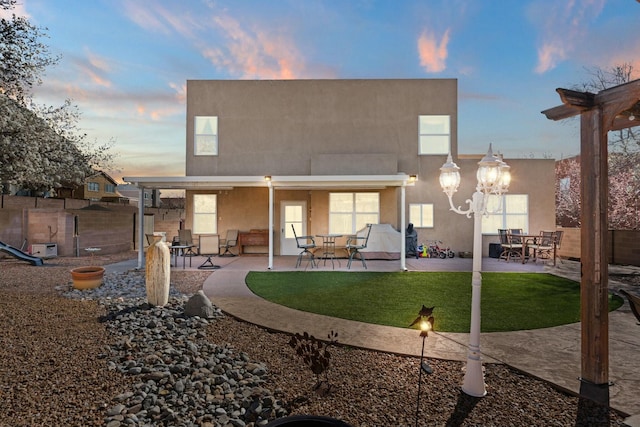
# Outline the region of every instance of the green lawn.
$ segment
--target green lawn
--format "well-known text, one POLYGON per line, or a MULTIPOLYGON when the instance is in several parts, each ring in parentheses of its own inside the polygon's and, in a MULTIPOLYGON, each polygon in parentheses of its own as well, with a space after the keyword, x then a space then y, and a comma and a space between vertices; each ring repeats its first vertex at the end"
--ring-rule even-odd
MULTIPOLYGON (((270 301, 299 310, 370 323, 402 327, 407 327, 416 317, 422 305, 429 307, 434 306, 435 331, 452 332, 469 332, 471 296, 471 272, 294 272, 250 272, 246 279, 248 287, 256 294, 270 301)), ((526 273, 483 273, 482 296, 481 302, 482 312, 481 331, 488 332, 536 329, 577 322, 580 318, 580 286, 577 282, 548 274, 526 273)), ((609 294, 609 310, 614 310, 622 305, 623 299, 609 294)))

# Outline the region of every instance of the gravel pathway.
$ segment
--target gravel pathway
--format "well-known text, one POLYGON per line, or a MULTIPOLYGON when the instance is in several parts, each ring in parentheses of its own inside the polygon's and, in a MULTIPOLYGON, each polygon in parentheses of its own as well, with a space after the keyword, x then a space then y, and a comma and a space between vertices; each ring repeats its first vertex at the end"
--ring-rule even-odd
MULTIPOLYGON (((52 259, 42 268, 6 259, 0 259, 0 375, 0 426, 190 426, 217 427, 260 426, 277 417, 299 414, 325 415, 341 419, 354 426, 416 426, 418 359, 337 346, 331 348, 331 361, 327 378, 332 387, 315 390, 316 378, 288 344, 290 336, 240 322, 215 310, 211 319, 184 316, 184 304, 188 297, 197 292, 210 272, 172 271, 172 297, 169 306, 156 309, 145 304, 143 273, 111 274, 97 291, 69 291, 69 268, 88 263, 86 258, 52 259)), ((478 400, 460 392, 464 363, 429 359, 433 374, 423 377, 418 417, 420 426, 525 426, 622 425, 623 416, 502 365, 485 364, 488 395, 478 400)), ((95 257, 94 263, 118 262, 118 257, 95 257)))

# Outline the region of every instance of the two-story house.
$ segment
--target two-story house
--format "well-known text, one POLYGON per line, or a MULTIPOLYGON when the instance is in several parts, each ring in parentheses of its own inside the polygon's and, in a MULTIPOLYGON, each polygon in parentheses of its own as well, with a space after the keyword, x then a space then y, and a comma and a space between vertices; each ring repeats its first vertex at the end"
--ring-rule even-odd
MULTIPOLYGON (((326 233, 355 234, 367 224, 388 224, 398 232, 397 249, 404 254, 404 230, 409 223, 415 224, 420 244, 429 240, 443 240, 456 251, 470 251, 472 246, 473 220, 450 212, 449 203, 438 182, 439 170, 450 152, 461 169, 462 182, 457 203, 463 205, 475 190, 477 163, 484 154, 462 156, 458 152, 457 79, 369 79, 365 80, 242 80, 195 80, 187 82, 186 151, 186 177, 127 177, 123 179, 141 188, 186 189, 186 227, 198 234, 225 234, 228 229, 269 229, 269 256, 298 254, 291 225, 300 233, 314 235, 326 233)), ((497 228, 520 228, 532 232, 555 227, 554 198, 554 160, 505 159, 511 167, 512 183, 502 202, 502 210, 483 219, 484 251, 488 254, 488 243, 497 241, 497 228)), ((502 148, 494 144, 494 153, 502 148)))

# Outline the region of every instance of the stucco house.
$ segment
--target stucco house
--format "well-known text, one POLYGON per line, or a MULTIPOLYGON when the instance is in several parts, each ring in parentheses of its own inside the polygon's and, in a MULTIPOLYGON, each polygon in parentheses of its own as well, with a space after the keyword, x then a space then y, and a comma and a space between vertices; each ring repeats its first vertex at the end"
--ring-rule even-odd
MULTIPOLYGON (((192 80, 187 82, 186 147, 186 177, 123 177, 125 181, 137 185, 141 192, 148 189, 186 189, 186 227, 195 235, 218 234, 223 237, 227 230, 266 230, 270 269, 273 255, 298 255, 291 225, 300 233, 314 235, 329 233, 355 234, 367 224, 387 224, 397 233, 396 250, 404 256, 404 231, 409 223, 414 224, 420 244, 432 240, 442 240, 456 251, 471 251, 474 220, 450 212, 450 205, 438 182, 439 170, 450 153, 461 169, 462 182, 456 203, 462 206, 475 190, 477 163, 485 153, 465 155, 458 153, 458 95, 456 79, 364 79, 360 80, 192 80)), ((527 232, 555 229, 554 163, 552 159, 504 159, 511 167, 512 183, 502 202, 503 211, 483 218, 483 250, 487 255, 490 242, 497 242, 497 228, 522 228, 527 232)), ((400 265, 404 268, 404 257, 400 257, 400 265)), ((494 153, 502 148, 494 145, 494 153)))

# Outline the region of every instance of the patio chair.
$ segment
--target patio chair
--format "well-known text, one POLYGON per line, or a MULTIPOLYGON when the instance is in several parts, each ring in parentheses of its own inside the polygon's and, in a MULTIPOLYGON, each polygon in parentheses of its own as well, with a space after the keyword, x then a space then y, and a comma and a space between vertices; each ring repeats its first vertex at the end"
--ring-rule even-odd
POLYGON ((230 251, 230 249, 237 246, 238 242, 238 233, 239 233, 237 229, 233 230, 227 230, 226 238, 220 241, 220 249, 224 248, 224 252, 218 256, 222 257, 226 255, 234 257, 237 255, 230 251))
POLYGON ((527 243, 527 248, 533 249, 534 255, 534 260, 536 263, 538 259, 549 259, 553 256, 555 240, 555 232, 551 231, 542 231, 538 237, 530 243, 527 243))
POLYGON ((349 237, 346 244, 346 249, 349 254, 349 258, 347 268, 350 269, 352 261, 355 255, 358 254, 363 265, 365 269, 367 268, 366 263, 365 257, 361 250, 367 247, 368 240, 371 232, 372 224, 368 224, 367 227, 366 235, 362 236, 357 235, 349 237))
POLYGON ((192 250, 195 246, 193 240, 192 233, 190 229, 180 229, 178 238, 180 246, 188 246, 184 250, 184 256, 194 256, 197 254, 192 250))
POLYGON ((297 236, 294 224, 291 224, 296 242, 297 248, 302 250, 298 256, 296 264, 297 269, 301 263, 304 256, 308 256, 310 263, 311 261, 312 268, 316 266, 314 253, 310 249, 316 249, 315 239, 311 236, 297 236))
POLYGON ((502 247, 502 252, 500 255, 500 259, 504 259, 508 262, 512 258, 517 258, 522 259, 523 253, 523 247, 522 240, 519 236, 513 237, 509 230, 505 229, 499 229, 500 243, 502 247))
POLYGON ((201 235, 199 241, 199 253, 202 255, 207 256, 207 258, 197 269, 218 269, 221 267, 219 265, 215 265, 212 260, 212 257, 220 253, 219 235, 201 235))
POLYGON ((620 293, 627 297, 630 307, 634 315, 639 322, 640 322, 640 296, 634 295, 622 289, 620 289, 620 293))

